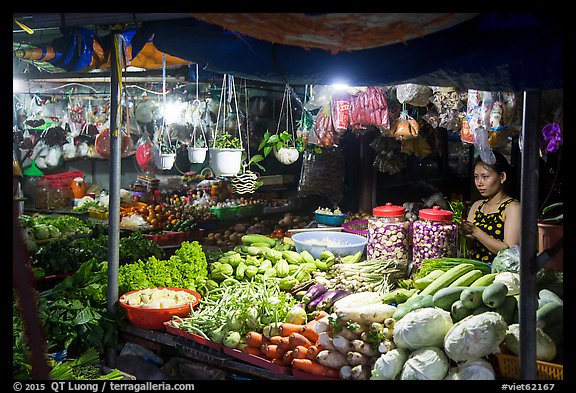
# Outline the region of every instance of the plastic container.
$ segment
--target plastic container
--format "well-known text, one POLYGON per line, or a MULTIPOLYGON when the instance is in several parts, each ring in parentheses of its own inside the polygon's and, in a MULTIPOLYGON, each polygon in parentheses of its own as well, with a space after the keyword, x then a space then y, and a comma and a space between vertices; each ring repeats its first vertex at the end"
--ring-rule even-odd
POLYGON ((70 190, 72 193, 72 197, 80 199, 86 195, 86 184, 83 177, 78 176, 73 179, 72 178, 72 182, 70 185, 70 190))
POLYGON ((50 201, 50 209, 66 209, 72 207, 72 198, 70 190, 70 186, 66 182, 61 180, 58 180, 52 183, 53 191, 53 196, 50 201))
POLYGON ((50 201, 52 197, 52 188, 50 185, 50 181, 46 179, 41 179, 36 182, 35 195, 34 199, 35 201, 35 208, 38 209, 46 209, 46 210, 50 208, 50 201))
POLYGON ((457 226, 453 221, 453 213, 447 210, 443 210, 440 206, 435 206, 430 209, 420 209, 418 219, 412 223, 412 263, 416 266, 420 266, 421 262, 425 259, 448 257, 456 257, 457 249, 457 226))
POLYGON ((331 251, 334 255, 342 257, 355 254, 360 251, 364 252, 368 240, 363 236, 345 232, 323 231, 298 232, 290 237, 295 244, 296 251, 301 252, 306 249, 314 258, 319 258, 322 251, 327 250, 331 251))
POLYGON ((368 237, 368 220, 355 220, 353 221, 349 221, 342 224, 342 227, 343 231, 368 237))
POLYGON ((196 300, 192 304, 188 304, 176 307, 166 308, 146 308, 128 305, 125 301, 125 297, 141 290, 130 291, 121 296, 119 300, 120 305, 125 309, 129 322, 134 326, 145 329, 158 330, 164 330, 165 328, 164 322, 170 321, 173 316, 188 317, 191 311, 191 307, 194 307, 200 303, 201 296, 198 292, 183 288, 163 287, 159 287, 156 289, 162 289, 164 288, 175 291, 185 291, 195 296, 196 300))
POLYGON ((315 211, 315 219, 317 223, 326 225, 335 226, 341 226, 344 222, 347 216, 346 214, 328 214, 316 213, 315 211))
POLYGON ((378 206, 373 209, 373 214, 368 221, 368 230, 367 259, 386 258, 396 259, 405 263, 409 260, 409 229, 410 223, 405 218, 405 208, 402 206, 392 205, 392 203, 387 203, 383 206, 378 206))
MULTIPOLYGON (((503 378, 515 380, 520 380, 520 366, 519 357, 515 355, 506 353, 497 353, 496 355, 498 362, 499 375, 503 378)), ((538 380, 563 380, 563 365, 537 360, 536 370, 538 380)))

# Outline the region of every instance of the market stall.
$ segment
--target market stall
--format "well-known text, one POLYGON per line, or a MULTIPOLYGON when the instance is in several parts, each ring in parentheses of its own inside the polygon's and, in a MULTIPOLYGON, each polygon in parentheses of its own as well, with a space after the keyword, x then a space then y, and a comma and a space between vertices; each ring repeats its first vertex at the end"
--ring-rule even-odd
MULTIPOLYGON (((465 132, 472 118, 465 115, 478 90, 411 84, 360 87, 337 92, 326 86, 314 86, 314 93, 302 100, 286 83, 277 121, 250 149, 249 116, 241 117, 235 78, 224 73, 211 136, 205 139, 211 172, 193 174, 174 187, 158 187, 157 180, 171 180, 162 174, 177 162, 151 161, 151 153, 163 159, 164 149, 175 141, 161 129, 153 141, 137 140, 135 152, 123 147, 125 130, 130 131, 130 116, 121 115, 122 81, 119 46, 112 69, 110 122, 108 131, 109 195, 75 198, 76 207, 67 206, 69 213, 81 211, 108 224, 107 311, 127 324, 120 306, 123 294, 147 287, 183 287, 198 291, 198 302, 183 315, 165 319, 162 325, 147 333, 126 325, 119 331, 127 338, 136 336, 187 352, 197 361, 203 349, 216 349, 228 360, 204 357, 202 364, 231 363, 226 368, 239 371, 238 360, 273 372, 243 370, 244 374, 267 379, 297 378, 344 379, 412 379, 519 378, 562 379, 556 368, 541 362, 556 360, 563 332, 553 331, 562 315, 562 298, 542 291, 533 268, 538 254, 536 225, 524 225, 518 264, 500 271, 462 256, 455 229, 458 217, 453 197, 430 198, 430 207, 417 200, 396 200, 398 213, 390 215, 401 224, 387 222, 388 214, 332 211, 333 205, 311 209, 257 192, 267 189, 256 174, 266 158, 290 165, 300 160, 301 169, 295 191, 301 195, 326 197, 332 203, 344 200, 346 165, 340 147, 348 134, 361 136, 373 130, 380 134, 371 145, 377 155, 373 166, 386 175, 402 171, 402 154, 424 158, 431 152, 428 131, 440 128, 456 133, 459 141, 489 154, 490 149, 504 146, 520 134, 523 222, 538 221, 537 164, 540 136, 539 92, 519 94, 498 93, 504 133, 496 126, 483 136, 472 130, 472 140, 465 132), (121 265, 119 251, 122 231, 144 232, 146 239, 170 249, 171 256, 151 256, 148 262, 155 272, 147 272, 144 259, 121 265), (437 204, 445 204, 449 218, 434 236, 433 244, 443 244, 433 253, 419 249, 418 223, 430 218, 420 214, 437 204), (472 353, 462 353, 462 331, 488 323, 489 344, 472 353), (224 149, 227 153, 247 149, 245 165, 227 172, 212 160, 224 149), (121 185, 122 155, 135 157, 137 168, 143 171, 126 191, 121 185), (513 346, 519 334, 508 327, 518 324, 520 337, 528 342, 545 337, 549 353, 543 356, 536 346, 513 346), (159 271, 170 274, 170 262, 191 267, 185 280, 160 278, 159 271), (426 326, 424 334, 413 330, 411 320, 445 322, 442 326, 426 326), (475 292, 475 306, 453 305, 467 292, 475 292), (514 273, 520 287, 502 284, 503 272, 514 273), (337 246, 354 242, 340 235, 355 236, 361 248, 351 251, 337 246), (424 269, 429 261, 436 264, 436 277, 425 280, 424 269), (287 109, 283 118, 284 103, 293 101, 301 103, 298 113, 287 109), (435 370, 420 370, 415 365, 428 358, 435 370), (463 291, 469 287, 483 288, 486 300, 480 291, 463 291), (293 112, 302 119, 296 130, 293 112), (321 244, 318 252, 306 246, 311 244, 321 244), (538 307, 531 302, 518 299, 539 299, 538 307), (375 227, 389 226, 386 231, 377 231, 375 227), (255 298, 274 303, 254 303, 255 298), (289 159, 290 149, 297 155, 289 159), (334 176, 326 182, 327 172, 334 176), (322 236, 313 241, 311 234, 322 236)), ((158 48, 163 48, 162 35, 157 33, 158 48)), ((192 135, 204 135, 194 124, 192 135)), ((201 118, 196 123, 201 130, 206 124, 201 118)), ((165 52, 186 58, 181 51, 165 52)), ((193 139, 187 149, 198 147, 193 139)), ((108 148, 95 142, 94 149, 108 148)), ((372 198, 370 208, 380 202, 372 198)))

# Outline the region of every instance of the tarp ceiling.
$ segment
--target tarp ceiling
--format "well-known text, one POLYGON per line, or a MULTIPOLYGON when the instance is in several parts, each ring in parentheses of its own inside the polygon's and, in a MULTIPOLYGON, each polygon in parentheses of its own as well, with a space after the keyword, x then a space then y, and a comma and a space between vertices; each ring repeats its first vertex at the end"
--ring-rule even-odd
MULTIPOLYGON (((555 13, 483 13, 473 16, 466 14, 459 19, 454 17, 447 27, 437 25, 423 25, 421 35, 408 39, 398 36, 384 38, 382 46, 375 46, 374 35, 371 29, 384 29, 374 22, 378 14, 373 14, 370 24, 363 23, 367 14, 353 22, 356 14, 348 14, 350 19, 338 36, 337 44, 343 45, 347 34, 358 36, 359 29, 366 31, 367 41, 351 41, 358 49, 326 46, 330 42, 329 29, 315 29, 313 21, 321 15, 325 21, 332 15, 341 19, 342 14, 299 14, 310 20, 309 29, 301 34, 287 35, 284 40, 292 39, 294 44, 279 43, 281 35, 270 35, 269 40, 257 38, 256 20, 260 29, 266 26, 268 14, 254 13, 230 19, 209 17, 205 14, 178 19, 143 22, 132 39, 132 55, 136 55, 147 42, 152 41, 157 49, 168 54, 200 65, 203 69, 218 73, 225 73, 252 80, 299 85, 310 84, 330 84, 338 81, 359 86, 399 84, 409 82, 435 86, 455 87, 494 91, 518 91, 563 88, 563 55, 562 18, 555 13), (208 18, 220 24, 207 23, 208 18), (231 19, 238 21, 236 25, 230 24, 231 19)), ((418 35, 416 30, 405 28, 406 38, 418 35)), ((267 22, 278 31, 278 18, 267 22)), ((383 23, 398 23, 398 18, 386 20, 381 13, 383 23)), ((395 14, 409 16, 413 21, 413 14, 395 14)))

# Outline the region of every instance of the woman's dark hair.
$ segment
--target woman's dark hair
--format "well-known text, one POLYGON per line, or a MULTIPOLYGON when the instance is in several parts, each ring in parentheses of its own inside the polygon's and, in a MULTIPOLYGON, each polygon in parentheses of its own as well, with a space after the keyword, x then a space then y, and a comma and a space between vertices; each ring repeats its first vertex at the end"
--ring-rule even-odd
POLYGON ((495 158, 495 162, 491 164, 484 162, 479 154, 474 161, 474 168, 479 162, 484 166, 491 168, 499 174, 505 172, 509 176, 513 175, 513 170, 506 157, 501 153, 497 151, 493 151, 495 158))
POLYGON ((516 196, 517 192, 516 188, 516 174, 514 168, 508 161, 505 155, 497 151, 493 150, 493 153, 495 157, 495 162, 491 164, 487 163, 483 161, 479 154, 474 161, 474 168, 478 163, 486 167, 490 168, 499 174, 505 172, 507 177, 507 181, 505 182, 504 187, 507 193, 512 196, 516 196))

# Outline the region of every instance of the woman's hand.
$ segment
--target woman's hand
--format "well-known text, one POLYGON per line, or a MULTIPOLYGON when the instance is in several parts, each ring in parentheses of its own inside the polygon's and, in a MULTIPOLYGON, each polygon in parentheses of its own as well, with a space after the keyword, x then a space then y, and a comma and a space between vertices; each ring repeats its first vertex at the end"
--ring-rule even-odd
POLYGON ((475 226, 472 222, 466 221, 462 221, 459 226, 459 232, 463 235, 468 236, 472 236, 475 229, 476 229, 476 224, 475 226))

